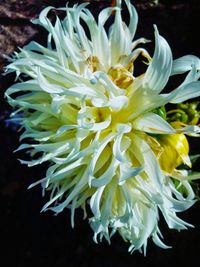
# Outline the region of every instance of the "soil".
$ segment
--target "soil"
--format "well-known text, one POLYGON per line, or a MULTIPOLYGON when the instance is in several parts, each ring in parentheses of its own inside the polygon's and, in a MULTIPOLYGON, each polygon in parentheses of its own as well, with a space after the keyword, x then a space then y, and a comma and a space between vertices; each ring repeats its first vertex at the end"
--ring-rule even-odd
MULTIPOLYGON (((75 222, 75 230, 70 227, 70 212, 67 210, 55 217, 51 212, 39 213, 45 201, 41 195, 41 191, 39 187, 30 190, 26 190, 30 183, 44 176, 46 167, 42 166, 30 168, 20 164, 17 158, 23 158, 23 154, 12 154, 19 144, 19 133, 14 125, 10 125, 6 120, 11 110, 4 98, 4 92, 14 81, 14 75, 0 76, 0 190, 1 222, 1 252, 0 263, 2 267, 85 267, 110 267, 141 266, 194 266, 199 264, 200 238, 200 201, 189 210, 179 216, 192 224, 196 228, 180 232, 168 230, 162 218, 160 224, 166 243, 174 247, 168 250, 163 250, 155 246, 150 239, 146 258, 137 251, 131 255, 127 252, 128 245, 117 235, 113 237, 111 246, 104 242, 97 245, 92 241, 92 231, 89 226, 87 220, 82 220, 82 211, 77 211, 75 222)), ((188 54, 194 54, 200 57, 199 19, 200 9, 200 1, 138 1, 134 0, 140 19, 136 38, 143 36, 153 41, 153 24, 157 25, 160 32, 168 41, 172 49, 175 58, 188 54)), ((3 55, 8 55, 31 40, 44 42, 44 32, 41 28, 31 25, 30 20, 36 18, 41 10, 46 6, 51 5, 56 7, 65 5, 66 1, 52 0, 0 0, 0 68, 1 72, 6 63, 3 55)), ((112 1, 91 1, 90 8, 96 15, 105 6, 110 6, 112 1)), ((191 153, 198 153, 200 149, 199 141, 191 139, 191 153)), ((148 45, 153 53, 153 43, 148 45)), ((84 1, 69 1, 71 4, 84 1)), ((195 168, 199 170, 199 161, 195 168)))

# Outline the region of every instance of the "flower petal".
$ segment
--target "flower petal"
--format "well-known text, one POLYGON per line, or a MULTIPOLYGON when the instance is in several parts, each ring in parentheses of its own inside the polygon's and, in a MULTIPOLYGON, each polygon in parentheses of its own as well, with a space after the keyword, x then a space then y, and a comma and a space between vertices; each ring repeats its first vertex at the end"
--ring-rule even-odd
POLYGON ((200 70, 200 59, 197 57, 193 55, 188 55, 181 57, 173 61, 172 69, 171 74, 172 75, 181 74, 188 71, 192 69, 192 65, 195 65, 198 70, 200 70))
POLYGON ((200 96, 200 81, 195 81, 197 82, 192 82, 178 88, 173 91, 167 96, 170 100, 169 102, 174 104, 175 103, 181 103, 189 99, 194 98, 200 96))
POLYGON ((162 134, 169 133, 171 134, 176 132, 168 122, 167 124, 167 121, 163 119, 158 115, 153 113, 147 113, 144 115, 142 115, 133 122, 133 126, 135 129, 150 133, 158 134, 162 134))
POLYGON ((144 88, 148 88, 153 91, 155 91, 158 93, 162 91, 162 90, 165 86, 168 80, 171 73, 172 63, 172 55, 171 50, 166 40, 161 36, 160 36, 156 26, 154 26, 155 30, 155 49, 152 61, 149 66, 145 74, 143 81, 143 86, 144 88))

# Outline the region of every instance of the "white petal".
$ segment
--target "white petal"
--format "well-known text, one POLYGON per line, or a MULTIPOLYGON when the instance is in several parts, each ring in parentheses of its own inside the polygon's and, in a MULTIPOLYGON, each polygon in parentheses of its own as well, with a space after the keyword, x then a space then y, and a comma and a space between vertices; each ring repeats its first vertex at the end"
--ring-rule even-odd
POLYGON ((54 84, 51 83, 47 81, 47 80, 42 74, 39 68, 38 71, 38 84, 40 85, 41 89, 42 89, 46 92, 52 94, 56 94, 61 93, 65 90, 61 86, 54 84))
POLYGON ((155 244, 160 247, 164 249, 172 248, 170 247, 172 246, 165 245, 161 240, 157 233, 153 233, 152 236, 152 238, 155 244))
POLYGON ((25 91, 41 91, 41 89, 37 82, 38 81, 32 80, 27 81, 22 83, 19 83, 15 84, 8 88, 5 94, 7 96, 8 96, 14 93, 25 91))
POLYGON ((171 72, 172 64, 172 55, 171 50, 167 42, 163 37, 159 35, 159 34, 157 29, 155 25, 155 39, 156 45, 152 61, 149 66, 145 74, 143 81, 143 87, 158 92, 158 93, 162 91, 168 81, 171 72))
POLYGON ((110 134, 105 138, 104 139, 102 142, 98 143, 96 148, 95 149, 92 160, 91 160, 89 168, 89 172, 90 176, 94 176, 93 175, 97 161, 105 147, 106 147, 108 143, 112 141, 115 135, 115 134, 112 133, 110 134))
POLYGON ((181 57, 173 61, 172 70, 171 75, 181 74, 188 71, 192 69, 192 65, 195 65, 196 67, 196 69, 200 70, 200 59, 197 57, 193 55, 188 55, 181 57))
POLYGON ((133 127, 136 129, 150 133, 161 134, 170 133, 174 133, 176 132, 168 122, 163 119, 158 115, 153 113, 147 113, 137 118, 133 123, 133 127))
POLYGON ((114 157, 113 159, 106 171, 99 177, 98 178, 92 177, 91 180, 91 185, 94 187, 101 187, 108 184, 109 182, 110 184, 110 182, 114 176, 116 172, 116 168, 118 167, 119 163, 114 157))
POLYGON ((177 134, 178 133, 191 134, 196 134, 200 133, 200 127, 196 125, 191 125, 181 128, 176 129, 177 134))
POLYGON ((179 87, 183 86, 189 83, 196 81, 200 78, 200 73, 197 69, 195 65, 192 65, 192 67, 190 71, 187 75, 185 79, 181 85, 179 87))
POLYGON ((120 185, 125 181, 130 178, 134 177, 144 170, 144 168, 142 167, 137 167, 139 168, 126 166, 126 164, 120 164, 120 172, 119 185, 120 185))
POLYGON ((124 136, 124 133, 127 133, 131 131, 131 126, 127 124, 128 125, 122 124, 118 124, 118 132, 119 132, 114 142, 113 147, 113 154, 116 158, 118 161, 123 162, 127 162, 127 159, 125 153, 127 149, 128 148, 130 143, 130 139, 128 137, 124 136))
POLYGON ((48 30, 47 15, 50 10, 54 8, 55 7, 50 6, 48 7, 47 7, 44 9, 42 11, 39 16, 39 19, 32 20, 32 23, 36 24, 40 24, 41 25, 48 30))
POLYGON ((129 26, 128 27, 131 35, 131 39, 133 39, 134 36, 137 28, 138 20, 138 15, 136 10, 129 0, 125 0, 125 2, 127 6, 129 12, 130 18, 129 26))
POLYGON ((121 89, 116 85, 115 84, 111 79, 106 73, 101 71, 98 71, 94 73, 93 77, 91 77, 92 82, 95 84, 98 82, 101 84, 99 85, 103 85, 107 92, 110 97, 112 98, 116 96, 120 96, 125 95, 126 91, 122 89, 121 89))
POLYGON ((167 96, 168 99, 170 99, 169 102, 172 103, 181 103, 189 99, 194 98, 200 96, 200 81, 195 81, 197 82, 192 82, 178 88, 173 91, 169 94, 167 96))
POLYGON ((119 60, 120 56, 125 55, 130 53, 131 51, 132 38, 127 26, 122 20, 121 13, 121 4, 119 0, 118 5, 116 9, 115 18, 115 19, 114 23, 110 29, 110 36, 111 56, 111 64, 113 65, 117 64, 118 60, 119 60))
POLYGON ((92 211, 96 218, 99 218, 101 216, 100 205, 101 200, 103 192, 105 188, 105 186, 101 186, 103 187, 98 188, 96 192, 93 195, 90 200, 90 207, 92 211))
POLYGON ((159 194, 162 192, 163 183, 164 177, 163 173, 162 173, 157 159, 155 155, 149 146, 145 141, 135 134, 132 134, 132 141, 136 146, 140 148, 140 152, 144 160, 144 170, 149 178, 153 183, 156 189, 158 190, 159 194))
POLYGON ((124 96, 119 96, 114 98, 113 98, 108 101, 108 103, 104 106, 107 106, 111 108, 113 110, 118 111, 122 109, 127 107, 129 99, 128 101, 128 97, 124 96))
MULTIPOLYGON (((64 208, 66 208, 69 204, 80 192, 84 187, 86 185, 88 176, 87 169, 85 171, 80 178, 79 182, 73 187, 73 189, 67 197, 65 201, 64 201, 60 204, 57 206, 50 208, 49 209, 57 213, 62 212, 64 208)), ((47 204, 43 207, 42 211, 47 208, 47 204)))

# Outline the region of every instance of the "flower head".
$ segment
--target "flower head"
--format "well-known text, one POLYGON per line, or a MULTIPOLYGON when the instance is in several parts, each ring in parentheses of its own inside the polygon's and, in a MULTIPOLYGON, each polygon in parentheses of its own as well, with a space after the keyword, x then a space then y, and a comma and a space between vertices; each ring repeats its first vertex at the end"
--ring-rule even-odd
POLYGON ((200 60, 194 56, 185 56, 173 61, 171 50, 167 42, 159 33, 155 25, 155 50, 152 58, 145 48, 137 48, 142 43, 148 42, 143 38, 134 40, 138 17, 135 9, 129 0, 124 1, 130 18, 128 26, 122 19, 121 1, 118 0, 116 6, 103 9, 96 20, 85 4, 58 9, 66 12, 66 17, 61 21, 57 16, 54 24, 47 17, 52 7, 45 8, 34 22, 45 28, 49 32, 47 48, 33 41, 18 52, 13 61, 7 68, 26 80, 13 85, 6 92, 7 99, 12 106, 17 108, 24 131, 21 136, 21 140, 30 138, 36 142, 22 144, 19 149, 28 149, 33 160, 21 162, 33 166, 48 161, 50 165, 44 178, 34 183, 30 187, 41 184, 44 192, 51 191, 50 199, 42 209, 60 213, 67 207, 71 209, 71 222, 74 226, 74 210, 81 206, 87 216, 85 207, 88 203, 93 215, 89 220, 94 233, 94 240, 104 237, 109 241, 112 234, 118 231, 124 239, 130 242, 130 251, 146 249, 147 241, 150 236, 159 247, 167 247, 162 241, 158 223, 161 212, 169 228, 181 230, 191 225, 177 217, 177 212, 184 211, 195 203, 195 195, 190 184, 191 174, 185 169, 177 169, 182 163, 191 167, 189 156, 189 147, 186 134, 198 135, 200 128, 194 124, 183 125, 171 120, 163 108, 168 103, 177 104, 200 95, 200 84, 199 80, 200 60), (168 94, 161 93, 171 76, 188 72, 182 84, 168 94), (147 66, 146 72, 135 75, 135 61, 141 54, 147 66), (114 21, 107 32, 105 28, 105 23, 114 15, 114 21))

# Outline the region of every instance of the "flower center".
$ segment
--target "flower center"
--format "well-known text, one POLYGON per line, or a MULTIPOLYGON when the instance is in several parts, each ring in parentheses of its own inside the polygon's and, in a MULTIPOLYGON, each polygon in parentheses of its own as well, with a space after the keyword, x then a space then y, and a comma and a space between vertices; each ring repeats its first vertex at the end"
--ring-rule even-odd
POLYGON ((94 72, 100 69, 100 63, 98 57, 94 56, 91 56, 87 58, 87 64, 88 64, 90 69, 91 69, 92 72, 94 72))
POLYGON ((119 64, 117 64, 109 69, 108 74, 115 84, 119 87, 125 89, 127 88, 133 83, 134 79, 132 74, 133 68, 133 64, 131 64, 129 68, 125 68, 125 67, 119 64))

